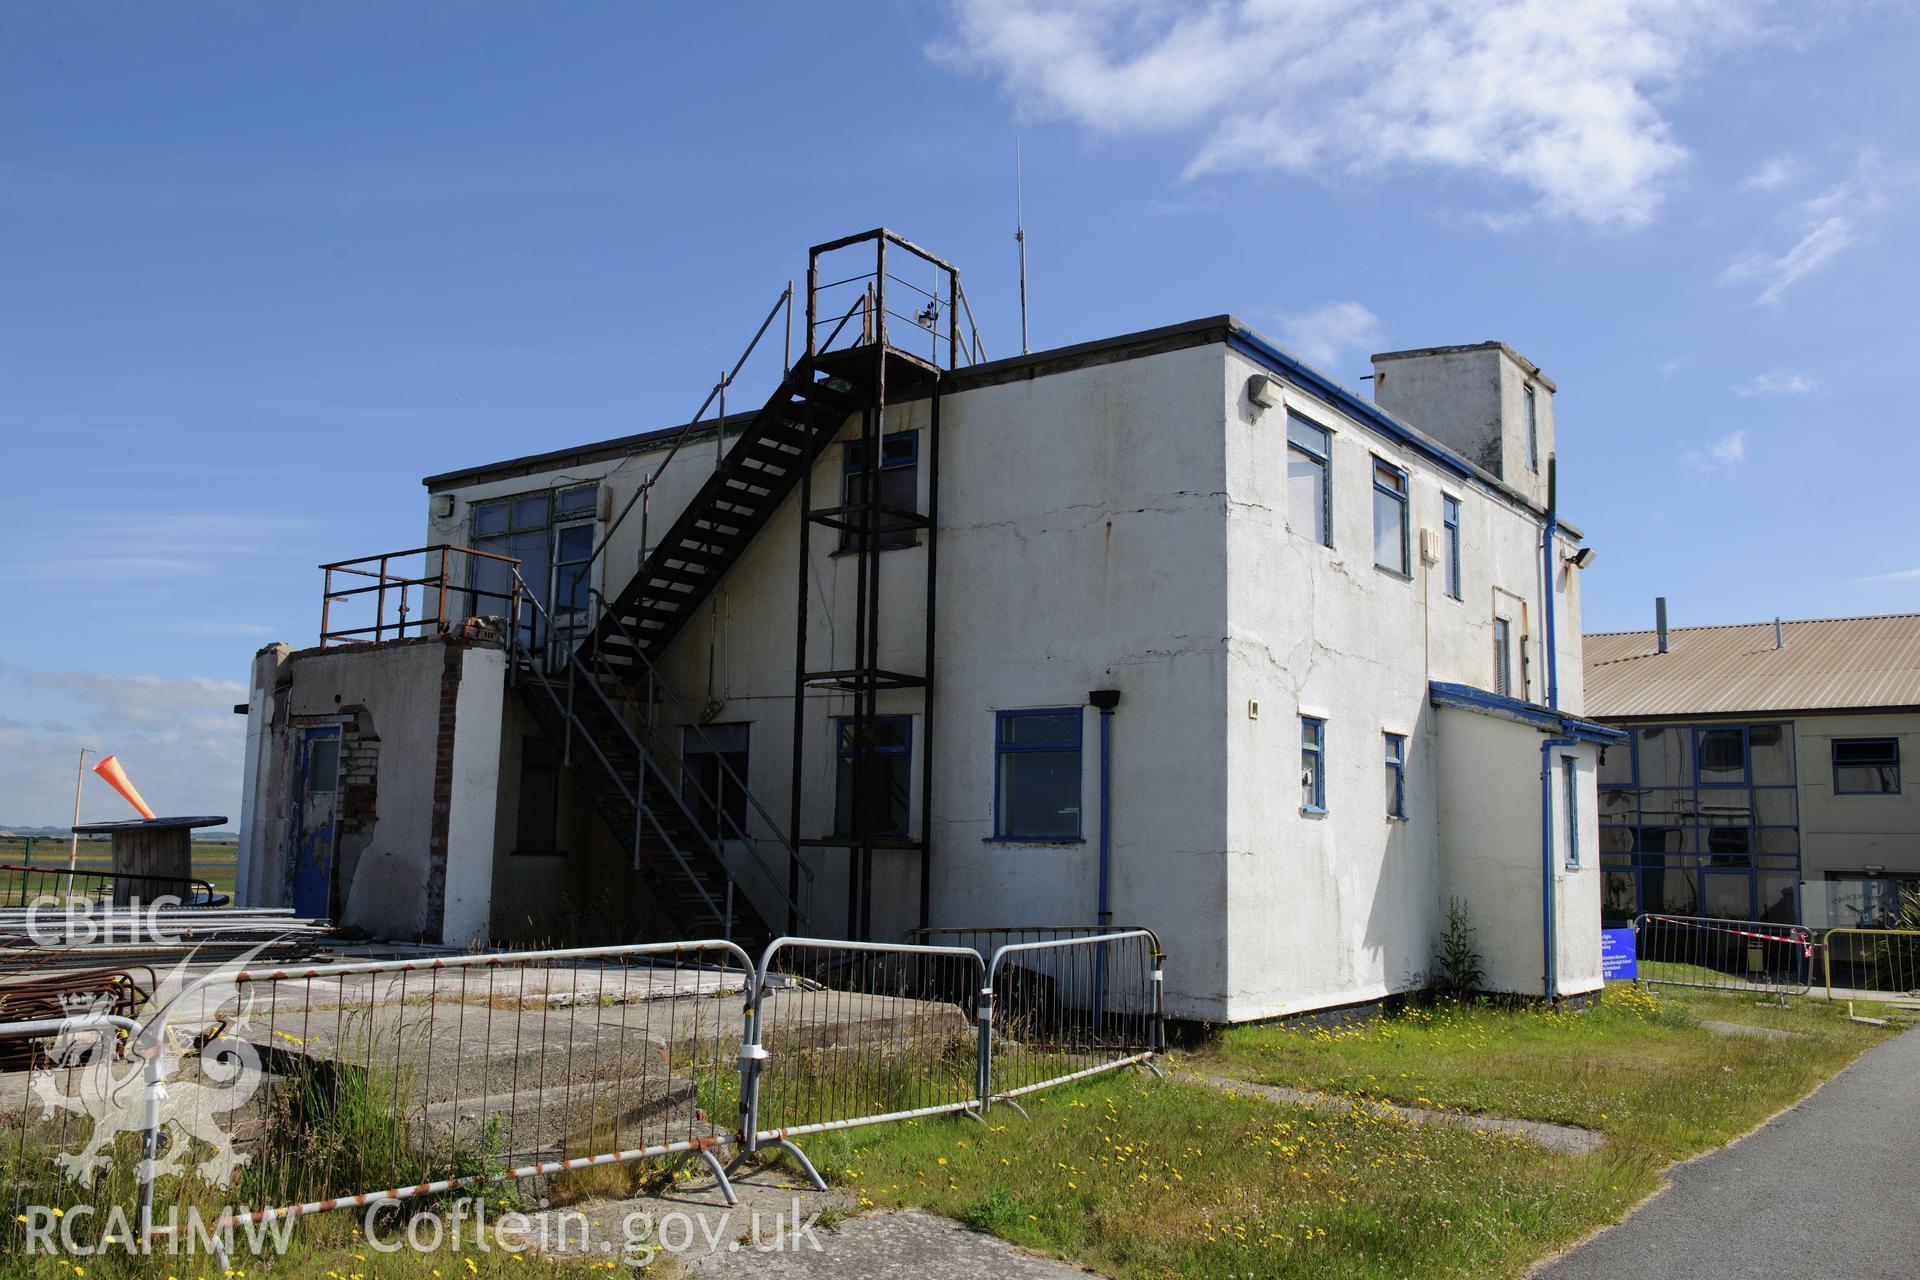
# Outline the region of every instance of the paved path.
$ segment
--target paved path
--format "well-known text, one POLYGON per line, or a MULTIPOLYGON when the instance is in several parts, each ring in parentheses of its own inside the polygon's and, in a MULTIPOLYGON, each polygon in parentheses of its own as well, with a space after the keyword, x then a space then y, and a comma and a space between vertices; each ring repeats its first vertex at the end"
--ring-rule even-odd
POLYGON ((1855 1280, 1909 1280, 1920 1272, 1920 1216, 1912 1207, 1920 1173, 1920 1030, 1913 1030, 1877 1046, 1815 1094, 1744 1140, 1671 1170, 1672 1185, 1626 1219, 1534 1273, 1538 1280, 1782 1280, 1787 1277, 1834 1276, 1855 1280))
POLYGON ((644 1246, 656 1243, 675 1259, 684 1273, 702 1280, 969 1280, 1089 1280, 1092 1272, 1030 1252, 920 1209, 857 1215, 856 1198, 839 1188, 820 1193, 784 1170, 762 1168, 740 1173, 733 1181, 741 1203, 728 1210, 711 1180, 703 1175, 660 1196, 597 1203, 570 1210, 571 1226, 556 1221, 562 1210, 536 1216, 529 1238, 554 1242, 546 1252, 606 1262, 625 1259, 645 1261, 644 1246), (805 1227, 809 1219, 825 1210, 833 1225, 805 1227))
POLYGON ((1508 1134, 1550 1150, 1579 1155, 1595 1153, 1606 1145, 1604 1135, 1588 1129, 1549 1122, 1512 1119, 1402 1105, 1373 1099, 1358 1100, 1349 1096, 1256 1083, 1180 1068, 1174 1078, 1211 1087, 1231 1094, 1309 1108, 1343 1113, 1363 1108, 1376 1115, 1394 1115, 1415 1124, 1450 1127, 1508 1134))

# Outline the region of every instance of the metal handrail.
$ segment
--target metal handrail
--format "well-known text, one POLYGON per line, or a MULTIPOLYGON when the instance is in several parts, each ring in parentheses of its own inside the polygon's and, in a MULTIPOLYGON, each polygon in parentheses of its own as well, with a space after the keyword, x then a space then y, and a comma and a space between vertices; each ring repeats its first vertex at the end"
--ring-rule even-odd
POLYGON ((482 599, 498 599, 508 606, 510 616, 518 617, 518 598, 523 585, 518 574, 519 558, 460 545, 441 543, 327 563, 318 566, 323 572, 323 600, 319 648, 338 642, 364 643, 352 638, 372 633, 374 644, 385 640, 390 629, 404 640, 410 627, 424 632, 430 625, 442 634, 451 628, 446 599, 450 593, 469 597, 468 613, 473 613, 472 602, 482 599), (450 581, 449 553, 504 563, 513 577, 513 588, 506 594, 450 581), (376 595, 374 624, 369 627, 338 628, 331 626, 333 604, 366 594, 376 595), (418 555, 438 555, 437 569, 416 576, 388 572, 389 562, 418 555), (423 611, 432 591, 438 590, 431 614, 409 621, 408 590, 420 586, 423 611), (371 585, 334 589, 335 573, 374 580, 371 585), (385 607, 389 591, 399 593, 398 622, 387 623, 385 607))
MULTIPOLYGON (((780 828, 741 777, 715 748, 705 729, 680 698, 670 682, 661 677, 634 637, 611 606, 601 596, 601 603, 647 676, 650 686, 663 690, 686 727, 693 729, 725 775, 739 790, 776 840, 802 872, 810 893, 815 873, 780 832, 780 828)), ((717 821, 725 821, 733 828, 735 838, 746 845, 756 864, 778 888, 775 870, 758 851, 758 844, 740 825, 724 814, 716 796, 709 795, 696 779, 692 784, 699 790, 701 800, 714 810, 717 821)), ((810 917, 810 912, 780 889, 782 896, 802 921, 810 917)), ((659 734, 669 754, 685 768, 684 760, 649 721, 650 732, 659 734)), ((600 596, 590 588, 591 595, 600 596)))
MULTIPOLYGON (((645 800, 643 780, 636 778, 636 789, 630 791, 621 775, 591 735, 581 734, 582 739, 600 761, 607 774, 634 810, 636 823, 636 845, 641 821, 650 823, 654 832, 716 919, 721 920, 726 934, 731 932, 731 903, 732 875, 726 874, 728 906, 724 909, 707 890, 704 882, 694 870, 645 800)), ((571 720, 573 715, 538 663, 529 662, 532 673, 562 715, 571 720)), ((658 766, 622 719, 621 725, 634 746, 642 768, 658 775, 658 766)), ((666 787, 663 780, 663 789, 672 794, 672 788, 666 787)))
MULTIPOLYGON (((717 398, 722 397, 766 333, 775 317, 785 308, 788 316, 787 328, 790 336, 793 285, 790 280, 730 371, 715 384, 694 414, 675 436, 663 460, 644 479, 602 535, 593 551, 574 573, 574 586, 588 580, 594 565, 632 509, 650 491, 717 398)), ((724 411, 716 421, 715 430, 723 439, 725 430, 724 411)), ((783 379, 791 370, 790 349, 783 359, 783 379)))
MULTIPOLYGON (((550 651, 557 650, 569 665, 569 679, 573 679, 573 672, 583 673, 597 698, 613 719, 618 722, 644 764, 671 798, 687 822, 689 829, 696 831, 705 839, 707 834, 687 804, 681 788, 674 785, 660 768, 646 742, 636 735, 632 726, 608 697, 594 670, 586 666, 578 647, 570 644, 544 646, 550 651)), ((739 840, 745 845, 749 855, 778 891, 788 907, 801 918, 807 918, 810 914, 803 903, 796 901, 782 888, 773 868, 760 852, 757 841, 752 839, 736 824, 731 824, 739 840)), ((814 876, 812 871, 778 833, 778 828, 753 796, 751 792, 723 760, 719 760, 716 753, 717 762, 739 783, 742 793, 747 796, 775 836, 787 850, 794 861, 805 873, 807 883, 810 891, 814 876)), ((656 671, 636 646, 635 653, 639 661, 644 664, 651 683, 664 689, 676 708, 689 723, 695 723, 670 684, 663 679, 659 679, 656 671)), ((682 773, 686 773, 684 762, 649 716, 643 715, 638 718, 650 736, 661 741, 665 754, 676 763, 681 765, 682 773)), ((552 617, 534 594, 525 591, 526 598, 530 601, 540 617, 545 620, 549 635, 554 634, 556 629, 552 617)), ((536 662, 532 664, 539 679, 569 719, 574 719, 569 705, 562 703, 536 662)), ((710 796, 695 779, 693 784, 702 800, 714 810, 717 819, 729 821, 725 816, 715 797, 710 796)), ((602 763, 625 793, 624 783, 620 782, 617 773, 590 736, 582 735, 600 758, 602 763)), ((713 850, 715 859, 726 873, 727 891, 732 892, 734 878, 720 857, 720 851, 717 847, 713 850)), ((607 613, 631 644, 632 640, 617 616, 608 608, 607 613)), ((669 849, 685 870, 686 864, 677 847, 667 838, 669 849)), ((634 796, 631 801, 639 812, 643 807, 642 799, 634 796)), ((518 622, 516 618, 514 641, 517 647, 520 642, 518 622)), ((609 667, 605 674, 618 680, 620 675, 609 667)), ((525 648, 529 658, 534 656, 532 645, 528 643, 525 648)), ((720 914, 720 908, 708 898, 709 905, 714 907, 716 914, 720 914)), ((731 920, 730 904, 723 918, 731 920)), ((595 655, 604 663, 604 655, 595 655)), ((600 601, 605 608, 605 599, 601 596, 600 601)), ((658 819, 654 818, 655 825, 658 829, 658 819)), ((704 739, 704 728, 700 730, 704 739)), ((703 888, 702 896, 707 897, 703 888)))

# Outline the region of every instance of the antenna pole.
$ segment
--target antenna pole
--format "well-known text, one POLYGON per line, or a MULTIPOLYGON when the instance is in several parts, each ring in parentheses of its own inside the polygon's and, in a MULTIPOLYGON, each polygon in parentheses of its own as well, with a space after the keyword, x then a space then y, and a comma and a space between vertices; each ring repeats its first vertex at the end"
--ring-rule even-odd
POLYGON ((1023 211, 1021 161, 1019 138, 1016 131, 1016 239, 1018 250, 1019 294, 1021 329, 1021 348, 1023 356, 1029 353, 1026 255, 1023 222, 1023 211))

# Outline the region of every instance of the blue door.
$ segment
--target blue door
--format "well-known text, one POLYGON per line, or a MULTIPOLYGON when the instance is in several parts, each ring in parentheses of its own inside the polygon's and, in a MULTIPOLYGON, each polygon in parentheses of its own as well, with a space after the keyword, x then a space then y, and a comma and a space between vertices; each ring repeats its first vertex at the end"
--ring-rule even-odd
POLYGON ((294 783, 295 810, 292 906, 297 916, 329 919, 332 914, 340 740, 340 728, 336 725, 308 728, 301 732, 294 783))

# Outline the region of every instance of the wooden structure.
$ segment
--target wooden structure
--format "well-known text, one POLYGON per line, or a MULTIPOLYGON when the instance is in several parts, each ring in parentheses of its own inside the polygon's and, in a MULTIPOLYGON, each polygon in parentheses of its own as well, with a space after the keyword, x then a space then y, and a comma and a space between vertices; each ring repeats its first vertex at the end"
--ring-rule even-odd
POLYGON ((190 816, 103 822, 75 826, 72 830, 81 835, 107 834, 111 836, 114 879, 112 900, 119 907, 167 896, 188 900, 192 892, 192 829, 224 825, 229 820, 224 816, 190 816))

